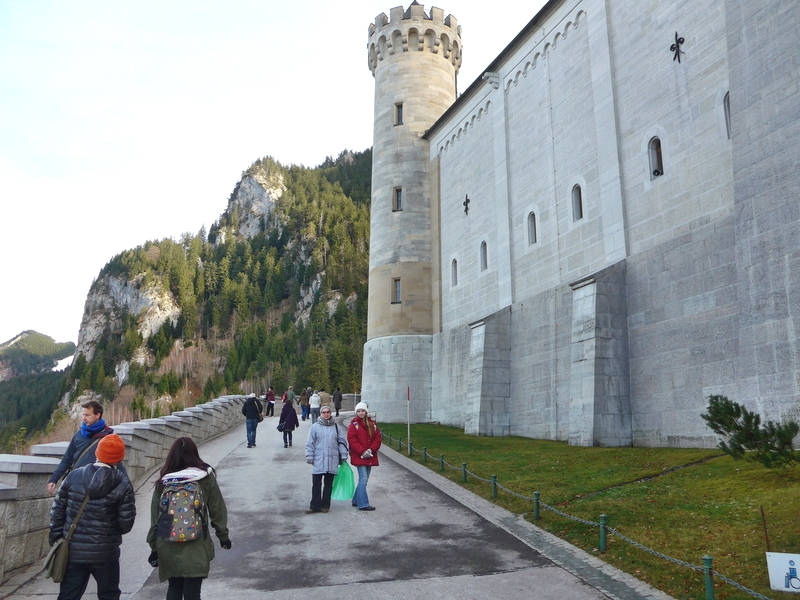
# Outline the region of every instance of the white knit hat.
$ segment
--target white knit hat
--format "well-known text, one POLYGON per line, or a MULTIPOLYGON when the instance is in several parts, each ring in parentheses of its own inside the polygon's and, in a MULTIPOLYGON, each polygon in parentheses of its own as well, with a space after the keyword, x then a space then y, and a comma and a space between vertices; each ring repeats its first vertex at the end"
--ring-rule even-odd
POLYGON ((361 410, 362 409, 366 411, 368 411, 368 404, 364 402, 359 402, 355 407, 355 411, 361 410))

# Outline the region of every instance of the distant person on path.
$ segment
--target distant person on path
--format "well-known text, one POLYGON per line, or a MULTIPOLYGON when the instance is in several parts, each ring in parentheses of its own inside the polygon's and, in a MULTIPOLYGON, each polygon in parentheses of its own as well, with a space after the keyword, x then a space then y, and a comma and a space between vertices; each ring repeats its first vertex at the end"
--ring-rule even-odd
POLYGON ((283 423, 283 434, 284 448, 292 447, 292 434, 293 430, 299 427, 299 423, 294 405, 287 397, 284 401, 282 410, 279 419, 279 425, 283 423))
POLYGON ((258 417, 263 411, 263 406, 256 396, 252 393, 247 396, 240 412, 246 417, 246 422, 247 448, 252 448, 256 446, 256 432, 259 420, 258 417))
POLYGON ((321 400, 319 395, 317 391, 315 390, 309 399, 310 413, 312 424, 316 423, 320 416, 321 400))
POLYGON ((339 387, 337 387, 333 395, 333 403, 335 411, 335 416, 339 416, 342 404, 342 394, 339 387))
POLYGON ((372 467, 378 467, 378 451, 381 445, 381 434, 375 422, 367 414, 368 404, 361 402, 355 406, 356 415, 349 425, 347 436, 350 450, 351 464, 356 467, 358 474, 358 481, 352 501, 353 506, 357 506, 360 511, 372 511, 376 509, 370 505, 366 489, 372 467))
POLYGON ((287 399, 291 402, 294 403, 296 394, 295 393, 293 389, 293 386, 289 386, 284 395, 283 399, 287 399))
POLYGON ((309 408, 309 397, 305 388, 300 395, 299 403, 301 407, 302 414, 301 418, 304 422, 309 416, 310 409, 309 408))
POLYGON ((69 545, 69 556, 65 576, 60 585, 59 600, 76 600, 82 597, 92 575, 97 583, 97 595, 99 600, 119 600, 121 593, 119 586, 120 575, 119 550, 123 535, 132 529, 136 513, 134 491, 126 473, 117 468, 125 456, 125 444, 117 434, 108 434, 100 440, 93 454, 96 462, 73 470, 65 479, 55 498, 51 511, 49 542, 51 546, 59 539, 67 536, 70 528, 87 497, 88 501, 75 529, 69 545))
MULTIPOLYGON (((80 429, 75 433, 55 471, 48 481, 47 490, 50 495, 55 493, 57 483, 62 476, 68 473, 70 469, 76 469, 83 466, 93 464, 96 458, 95 453, 97 445, 102 438, 113 433, 113 429, 109 428, 103 418, 103 406, 95 400, 91 400, 82 404, 82 424, 80 429)), ((120 470, 126 474, 124 466, 120 465, 120 470)))
POLYGON ((158 567, 160 582, 169 581, 166 598, 170 600, 200 600, 202 580, 208 577, 210 562, 216 556, 209 529, 213 527, 223 549, 231 550, 231 543, 227 526, 227 509, 217 482, 214 469, 200 458, 197 447, 191 438, 183 437, 175 440, 170 449, 155 486, 151 504, 151 526, 146 539, 152 550, 148 560, 151 566, 158 567), (176 537, 171 516, 161 505, 172 506, 171 499, 184 492, 195 496, 196 513, 201 523, 197 537, 183 542, 173 541, 176 537))
POLYGON ((331 396, 326 392, 324 388, 321 388, 319 393, 320 399, 320 403, 321 407, 324 406, 331 406, 331 396))
POLYGON ((269 389, 267 393, 266 398, 267 403, 266 412, 265 416, 274 416, 275 400, 275 393, 273 387, 269 385, 269 389))
POLYGON ((306 514, 322 512, 326 513, 330 510, 332 485, 334 477, 338 471, 339 465, 347 459, 347 444, 343 430, 339 428, 332 416, 330 407, 322 407, 320 416, 312 425, 308 438, 305 451, 307 463, 312 465, 312 496, 309 509, 306 514))

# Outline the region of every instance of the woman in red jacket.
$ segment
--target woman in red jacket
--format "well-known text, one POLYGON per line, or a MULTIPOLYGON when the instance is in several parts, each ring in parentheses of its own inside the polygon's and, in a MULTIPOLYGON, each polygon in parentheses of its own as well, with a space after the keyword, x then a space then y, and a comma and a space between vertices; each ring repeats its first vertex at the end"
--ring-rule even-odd
POLYGON ((376 509, 369 504, 366 488, 372 467, 379 465, 377 453, 381 445, 381 434, 375 422, 367 414, 368 405, 363 402, 356 404, 356 417, 352 420, 348 429, 348 441, 351 458, 351 464, 357 468, 358 476, 358 481, 352 501, 352 506, 357 506, 360 511, 372 511, 376 509))

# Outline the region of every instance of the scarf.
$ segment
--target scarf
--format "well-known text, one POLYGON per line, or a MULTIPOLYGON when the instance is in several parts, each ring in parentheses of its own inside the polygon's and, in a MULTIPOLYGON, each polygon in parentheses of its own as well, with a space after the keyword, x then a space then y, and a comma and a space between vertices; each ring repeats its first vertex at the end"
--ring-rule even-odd
POLYGON ((84 438, 91 439, 95 435, 100 432, 106 429, 107 426, 105 421, 101 417, 95 424, 91 425, 87 425, 83 422, 80 430, 81 434, 84 438))

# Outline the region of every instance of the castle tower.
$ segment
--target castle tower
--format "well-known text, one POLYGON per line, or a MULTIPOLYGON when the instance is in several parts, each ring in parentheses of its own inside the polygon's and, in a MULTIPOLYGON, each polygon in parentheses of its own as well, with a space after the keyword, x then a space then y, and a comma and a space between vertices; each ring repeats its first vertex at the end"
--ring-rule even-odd
POLYGON ((364 348, 362 395, 381 420, 389 422, 406 421, 407 387, 411 388, 411 421, 428 421, 430 413, 433 324, 433 300, 430 161, 428 142, 422 136, 456 99, 456 77, 461 61, 460 28, 452 15, 445 18, 442 9, 432 8, 427 15, 423 6, 414 1, 406 11, 402 6, 391 9, 389 19, 382 12, 369 27, 368 63, 375 79, 368 325, 367 341, 364 348))

